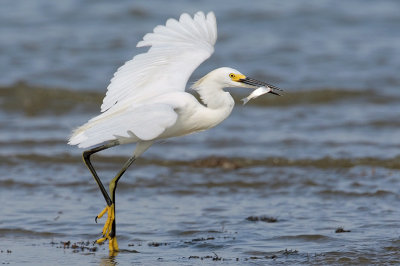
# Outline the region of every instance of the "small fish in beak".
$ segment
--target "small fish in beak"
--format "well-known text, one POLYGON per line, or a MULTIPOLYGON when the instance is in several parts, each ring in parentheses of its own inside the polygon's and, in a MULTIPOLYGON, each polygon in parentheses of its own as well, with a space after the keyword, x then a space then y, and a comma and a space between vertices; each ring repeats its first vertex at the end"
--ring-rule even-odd
POLYGON ((269 93, 271 93, 279 96, 281 95, 275 92, 268 86, 261 86, 255 90, 248 96, 240 100, 243 101, 243 105, 244 105, 249 101, 254 98, 256 98, 264 94, 269 93))

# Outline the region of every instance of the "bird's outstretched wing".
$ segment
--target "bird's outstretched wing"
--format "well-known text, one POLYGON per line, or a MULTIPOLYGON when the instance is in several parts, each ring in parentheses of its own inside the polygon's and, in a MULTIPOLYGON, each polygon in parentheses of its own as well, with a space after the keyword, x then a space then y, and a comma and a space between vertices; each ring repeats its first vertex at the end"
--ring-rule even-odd
POLYGON ((173 91, 184 91, 187 81, 194 70, 213 53, 217 35, 216 19, 213 12, 209 12, 206 17, 203 12, 197 12, 192 19, 187 13, 181 15, 179 21, 172 19, 167 20, 166 25, 155 27, 153 33, 149 33, 145 35, 142 41, 137 44, 138 47, 150 46, 150 49, 145 53, 137 55, 131 60, 126 62, 114 75, 109 86, 101 108, 102 112, 127 102, 136 103, 144 103, 149 99, 155 96, 173 91))

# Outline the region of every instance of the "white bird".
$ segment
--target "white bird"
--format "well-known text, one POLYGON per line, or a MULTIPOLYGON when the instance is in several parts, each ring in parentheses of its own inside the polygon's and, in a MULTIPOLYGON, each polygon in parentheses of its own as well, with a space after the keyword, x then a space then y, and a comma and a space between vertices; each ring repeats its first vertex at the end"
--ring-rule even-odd
POLYGON ((150 46, 149 51, 139 54, 119 68, 112 79, 101 107, 101 114, 91 119, 85 124, 73 131, 68 143, 83 148, 92 147, 83 152, 83 159, 96 181, 108 205, 96 218, 101 218, 107 211, 108 217, 103 230, 103 236, 95 242, 101 243, 108 239, 110 252, 118 251, 116 236, 115 209, 115 192, 118 181, 130 165, 157 140, 180 136, 209 129, 219 124, 229 116, 234 106, 234 101, 229 92, 225 92, 223 88, 230 87, 256 88, 263 86, 271 88, 270 92, 276 94, 272 89, 279 89, 269 84, 249 78, 234 69, 226 67, 215 69, 194 83, 191 87, 199 94, 202 104, 192 94, 185 92, 186 83, 194 70, 213 53, 217 35, 216 19, 214 13, 210 12, 206 15, 202 12, 198 12, 192 17, 185 13, 181 15, 179 21, 174 19, 168 19, 165 26, 161 25, 155 27, 153 33, 148 33, 136 46, 141 47, 150 46), (110 182, 108 194, 90 161, 90 156, 95 153, 115 146, 130 143, 137 143, 132 156, 124 165, 120 171, 110 182))

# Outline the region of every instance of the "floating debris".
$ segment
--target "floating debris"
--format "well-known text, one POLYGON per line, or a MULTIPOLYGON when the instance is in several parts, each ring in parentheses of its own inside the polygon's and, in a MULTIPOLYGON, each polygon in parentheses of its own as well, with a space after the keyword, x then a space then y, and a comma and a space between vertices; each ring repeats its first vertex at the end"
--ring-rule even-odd
POLYGON ((335 231, 335 233, 342 233, 351 232, 351 230, 346 230, 342 227, 338 227, 335 231))
POLYGON ((298 251, 297 250, 293 250, 289 249, 291 250, 286 249, 283 251, 283 255, 287 255, 285 256, 289 255, 298 254, 298 251))
POLYGON ((200 256, 192 255, 194 256, 189 256, 188 259, 198 259, 202 260, 206 259, 210 259, 214 261, 221 261, 221 260, 225 261, 225 259, 222 259, 224 258, 218 256, 215 252, 213 252, 214 256, 209 255, 205 256, 200 256))
MULTIPOLYGON (((12 253, 12 250, 7 249, 6 252, 7 253, 12 253)), ((0 253, 3 253, 5 251, 1 250, 0 249, 0 253)))
POLYGON ((203 238, 198 238, 192 239, 192 242, 201 241, 211 240, 215 240, 215 238, 213 237, 204 238, 202 237, 203 238))
POLYGON ((272 217, 268 216, 250 216, 245 219, 252 222, 256 222, 260 221, 268 223, 274 223, 278 221, 277 218, 272 217))
MULTIPOLYGON (((71 241, 60 241, 60 246, 57 246, 57 248, 70 249, 72 249, 74 253, 81 251, 83 251, 96 252, 98 248, 97 247, 90 244, 92 242, 88 241, 85 241, 87 242, 82 241, 74 243, 71 243, 71 241)), ((52 245, 57 244, 53 241, 49 243, 52 245)))
POLYGON ((151 242, 147 244, 149 245, 148 246, 153 247, 166 246, 170 244, 168 243, 163 243, 155 242, 151 242))

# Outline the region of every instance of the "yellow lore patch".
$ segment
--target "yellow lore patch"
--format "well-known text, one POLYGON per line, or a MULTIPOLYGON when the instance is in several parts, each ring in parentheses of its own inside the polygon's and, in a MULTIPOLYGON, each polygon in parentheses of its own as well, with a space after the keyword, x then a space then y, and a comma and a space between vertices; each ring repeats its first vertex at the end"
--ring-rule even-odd
POLYGON ((239 74, 230 73, 229 76, 230 77, 232 81, 236 81, 237 82, 241 80, 241 79, 245 79, 246 77, 245 75, 239 74))

